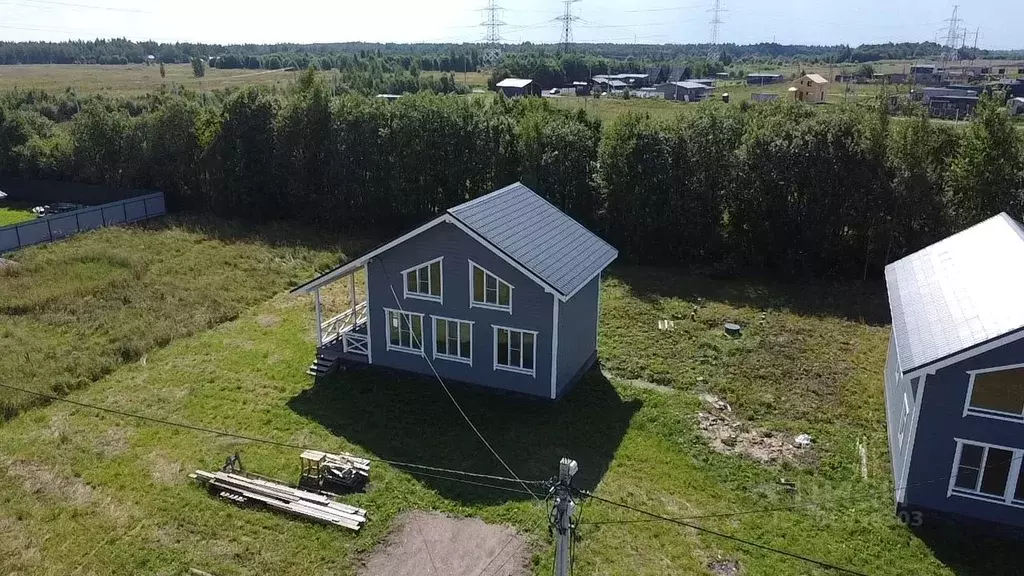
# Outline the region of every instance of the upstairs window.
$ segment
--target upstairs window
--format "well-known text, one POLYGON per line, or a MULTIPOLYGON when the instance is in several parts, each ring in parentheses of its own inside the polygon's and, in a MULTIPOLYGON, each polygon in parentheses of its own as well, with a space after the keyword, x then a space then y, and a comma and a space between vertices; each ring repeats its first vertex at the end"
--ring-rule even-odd
POLYGON ((442 290, 443 286, 442 277, 442 257, 422 264, 406 270, 402 272, 404 279, 404 297, 413 298, 442 302, 442 290))
POLYGON ((1009 367, 972 373, 970 383, 965 414, 1003 418, 1024 421, 1024 367, 1009 367))
POLYGON ((454 361, 472 364, 472 322, 434 316, 434 358, 441 358, 454 361))
POLYGON ((470 262, 471 299, 470 307, 478 307, 506 311, 511 313, 511 296, 512 286, 498 277, 471 261, 470 262))

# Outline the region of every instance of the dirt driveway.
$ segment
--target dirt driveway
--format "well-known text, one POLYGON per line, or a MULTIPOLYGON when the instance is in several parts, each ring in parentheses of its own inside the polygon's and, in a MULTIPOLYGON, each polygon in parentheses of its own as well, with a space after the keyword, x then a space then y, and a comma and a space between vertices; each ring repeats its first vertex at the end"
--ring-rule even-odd
POLYGON ((394 529, 387 539, 373 551, 360 572, 360 576, 528 576, 530 554, 523 537, 510 527, 487 524, 476 518, 450 518, 434 512, 413 511, 403 514, 396 519, 394 529))

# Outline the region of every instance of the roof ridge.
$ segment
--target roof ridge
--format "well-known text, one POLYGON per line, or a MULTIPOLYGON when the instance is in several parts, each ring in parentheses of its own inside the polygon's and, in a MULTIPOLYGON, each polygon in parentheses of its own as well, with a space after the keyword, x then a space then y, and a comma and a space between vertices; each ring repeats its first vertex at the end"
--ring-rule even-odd
POLYGON ((486 199, 489 199, 495 197, 512 189, 518 185, 523 186, 520 180, 483 195, 447 209, 446 213, 454 215, 454 211, 472 206, 486 199))
POLYGON ((583 229, 586 233, 591 235, 610 248, 617 252, 617 250, 601 237, 597 234, 579 222, 569 214, 556 206, 548 200, 542 195, 523 185, 524 189, 525 188, 564 216, 579 228, 583 229))

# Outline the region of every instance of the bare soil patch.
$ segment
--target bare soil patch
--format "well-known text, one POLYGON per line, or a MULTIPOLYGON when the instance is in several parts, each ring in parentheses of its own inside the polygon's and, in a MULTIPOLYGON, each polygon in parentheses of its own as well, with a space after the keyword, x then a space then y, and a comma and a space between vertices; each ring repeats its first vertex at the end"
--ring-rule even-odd
POLYGON ((413 511, 403 514, 396 519, 393 531, 384 542, 375 549, 359 572, 360 576, 525 576, 529 573, 529 554, 523 537, 510 527, 487 524, 476 518, 450 518, 434 512, 413 511))
POLYGON ((748 423, 735 419, 729 404, 710 394, 705 394, 700 396, 707 409, 697 413, 700 432, 716 452, 727 454, 739 454, 766 464, 786 461, 796 464, 804 464, 809 460, 812 451, 809 446, 800 446, 793 438, 768 430, 755 427, 748 423))
POLYGON ((92 500, 93 490, 79 478, 66 477, 58 471, 36 462, 21 460, 13 460, 5 463, 6 474, 20 481, 24 490, 30 493, 43 495, 76 505, 84 505, 92 500))

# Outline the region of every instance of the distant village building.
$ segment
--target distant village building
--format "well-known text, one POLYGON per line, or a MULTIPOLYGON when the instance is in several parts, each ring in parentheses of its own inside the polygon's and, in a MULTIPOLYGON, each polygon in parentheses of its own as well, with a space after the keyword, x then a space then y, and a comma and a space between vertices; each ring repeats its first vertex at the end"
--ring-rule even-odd
POLYGON ((701 83, 690 81, 680 81, 663 84, 657 88, 664 96, 665 100, 672 100, 694 102, 701 101, 707 98, 711 95, 712 91, 711 87, 701 83))
POLYGON ((755 102, 767 102, 774 101, 778 99, 778 94, 770 93, 752 93, 751 96, 751 100, 755 102))
POLYGON ((510 98, 514 97, 529 96, 539 96, 541 90, 539 85, 530 79, 510 78, 506 78, 496 84, 498 91, 510 98))
POLYGON ((709 87, 714 88, 716 84, 717 80, 714 78, 699 78, 695 79, 691 79, 688 81, 703 84, 709 87))
POLYGON ((588 82, 582 81, 573 81, 572 86, 573 91, 576 96, 587 96, 591 94, 591 86, 588 82))
POLYGON ((799 101, 813 103, 825 102, 828 94, 828 80, 816 73, 806 74, 797 80, 795 87, 795 98, 799 101))
POLYGON ((776 73, 751 73, 747 75, 746 80, 748 85, 763 85, 783 82, 785 78, 782 74, 776 73))

